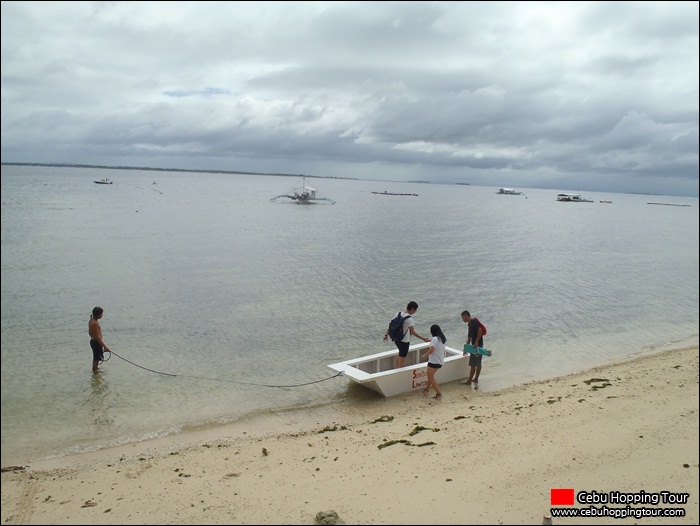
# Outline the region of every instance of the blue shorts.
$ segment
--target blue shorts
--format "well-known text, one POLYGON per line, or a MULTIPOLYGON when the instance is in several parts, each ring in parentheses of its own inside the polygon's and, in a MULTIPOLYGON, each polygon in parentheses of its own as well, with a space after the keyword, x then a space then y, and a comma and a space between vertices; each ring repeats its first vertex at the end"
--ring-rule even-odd
POLYGON ((410 346, 410 342, 397 341, 399 342, 394 342, 399 351, 399 357, 403 357, 403 358, 407 357, 408 351, 410 346))
POLYGON ((90 339, 90 345, 92 349, 93 353, 93 361, 103 361, 104 357, 103 352, 103 348, 96 339, 90 339))

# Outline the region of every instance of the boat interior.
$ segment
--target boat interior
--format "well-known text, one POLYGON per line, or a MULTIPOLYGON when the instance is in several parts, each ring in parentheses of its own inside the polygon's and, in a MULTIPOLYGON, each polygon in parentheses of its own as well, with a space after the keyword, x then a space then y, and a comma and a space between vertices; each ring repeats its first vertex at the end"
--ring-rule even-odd
MULTIPOLYGON (((389 355, 372 358, 355 363, 347 364, 369 374, 374 374, 388 371, 395 370, 395 362, 398 354, 398 350, 389 355)), ((421 361, 421 356, 426 350, 428 344, 413 347, 410 348, 405 361, 405 367, 408 367, 426 363, 427 359, 421 361)), ((462 352, 450 348, 446 348, 445 353, 445 360, 452 356, 462 357, 462 352)))

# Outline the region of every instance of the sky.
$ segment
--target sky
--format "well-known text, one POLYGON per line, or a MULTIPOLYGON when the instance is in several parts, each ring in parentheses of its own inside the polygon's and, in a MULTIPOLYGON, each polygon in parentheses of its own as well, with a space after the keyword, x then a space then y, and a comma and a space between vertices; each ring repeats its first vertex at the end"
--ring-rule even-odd
POLYGON ((501 187, 602 191, 698 196, 699 118, 698 2, 247 2, 70 2, 2 1, 1 8, 2 71, 1 162, 76 164, 291 174, 393 181, 423 181, 501 187))

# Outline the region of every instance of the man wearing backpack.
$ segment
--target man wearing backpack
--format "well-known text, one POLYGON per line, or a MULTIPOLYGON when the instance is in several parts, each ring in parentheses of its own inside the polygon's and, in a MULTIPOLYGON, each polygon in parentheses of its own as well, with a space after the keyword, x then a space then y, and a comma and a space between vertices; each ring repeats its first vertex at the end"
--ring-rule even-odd
MULTIPOLYGON (((418 308, 418 304, 414 301, 410 301, 407 305, 406 309, 402 312, 397 313, 397 317, 401 317, 402 321, 396 334, 392 334, 392 339, 399 351, 396 361, 396 368, 400 368, 404 366, 406 357, 410 346, 410 336, 412 335, 426 342, 431 340, 421 336, 415 330, 415 324, 413 317, 418 308)), ((391 322, 382 340, 387 341, 392 330, 391 322)))
MULTIPOLYGON (((471 316, 469 311, 466 310, 461 313, 461 317, 464 323, 468 324, 468 333, 466 341, 467 344, 472 344, 475 348, 480 347, 484 348, 483 335, 486 333, 485 328, 477 318, 471 316)), ((468 379, 460 383, 466 385, 474 384, 474 389, 478 389, 478 381, 481 370, 482 356, 479 352, 474 354, 470 354, 469 361, 470 370, 468 379)))

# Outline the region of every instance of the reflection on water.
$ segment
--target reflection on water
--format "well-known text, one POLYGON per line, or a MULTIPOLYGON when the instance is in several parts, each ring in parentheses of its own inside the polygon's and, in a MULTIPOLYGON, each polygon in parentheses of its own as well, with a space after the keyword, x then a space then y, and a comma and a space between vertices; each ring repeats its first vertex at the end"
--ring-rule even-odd
POLYGON ((85 401, 83 405, 87 413, 90 417, 96 430, 98 430, 112 427, 114 423, 114 416, 110 414, 110 405, 109 398, 112 393, 107 380, 104 371, 93 375, 92 376, 89 383, 89 387, 84 390, 86 397, 85 401))

